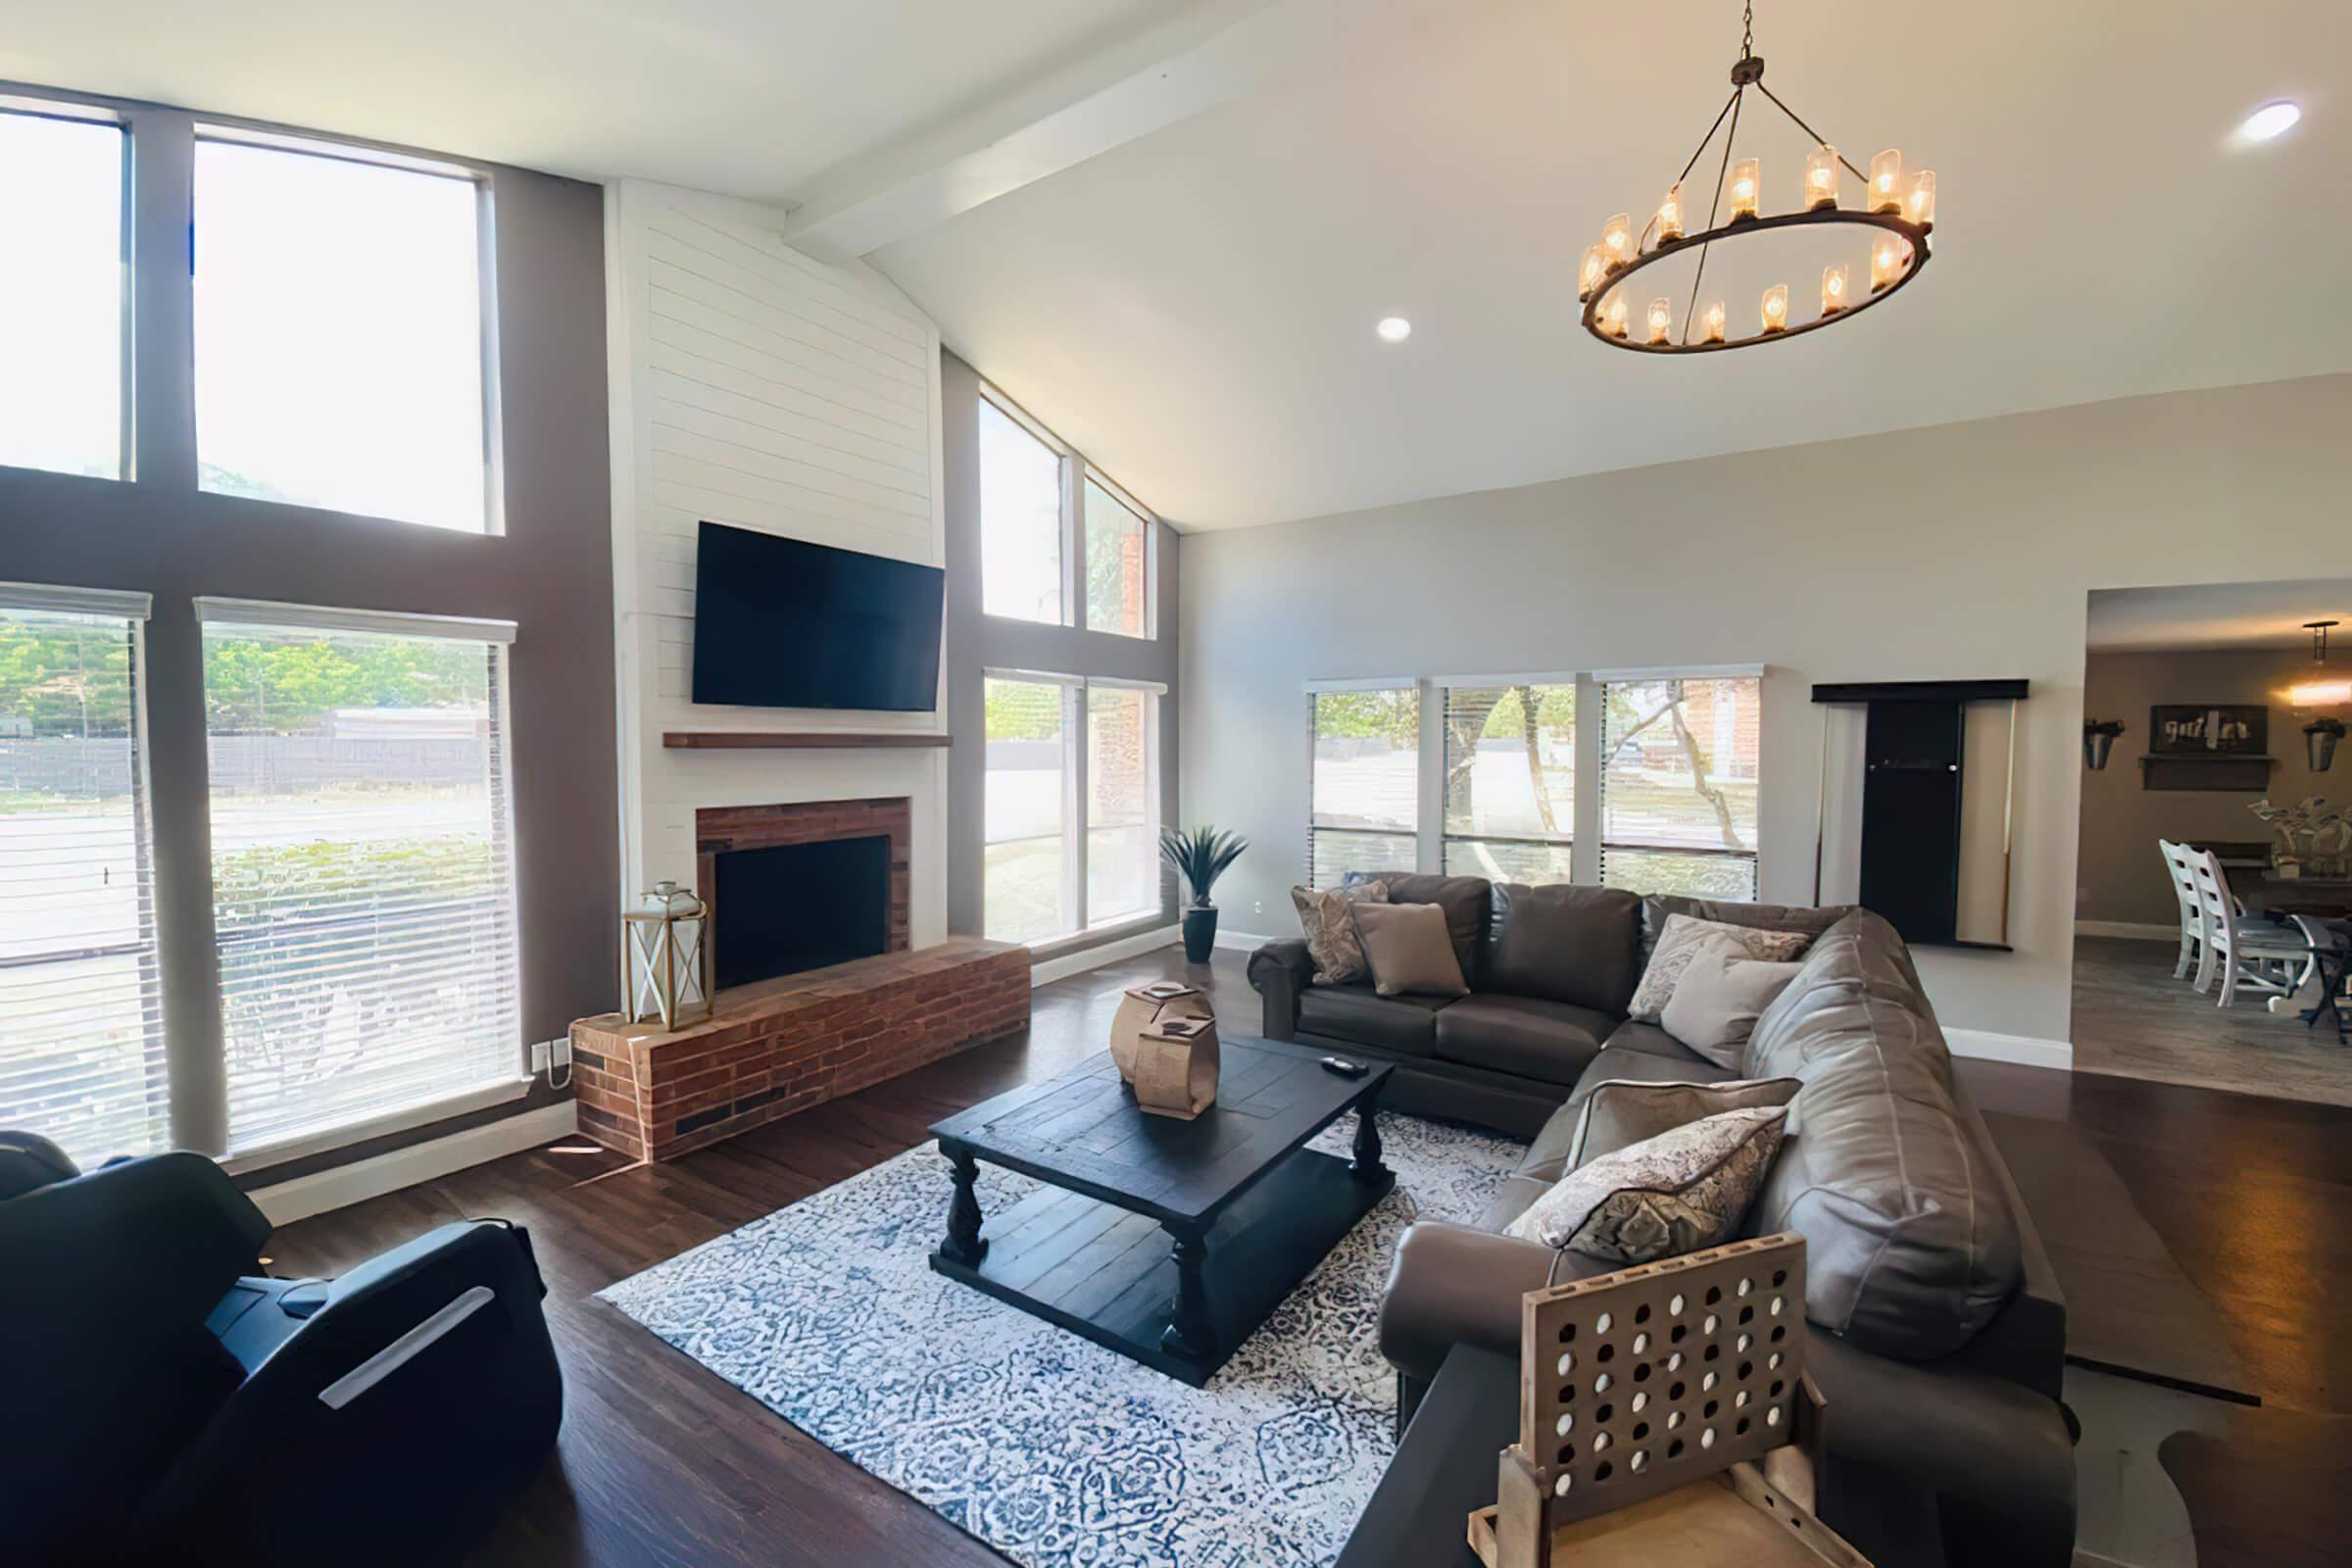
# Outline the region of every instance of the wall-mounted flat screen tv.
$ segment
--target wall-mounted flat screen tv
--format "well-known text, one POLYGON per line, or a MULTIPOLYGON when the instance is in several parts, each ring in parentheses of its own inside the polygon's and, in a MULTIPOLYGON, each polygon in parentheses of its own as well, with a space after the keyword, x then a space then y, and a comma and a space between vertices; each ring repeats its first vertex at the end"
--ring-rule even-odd
POLYGON ((936 707, 945 578, 943 569, 704 521, 699 527, 692 693, 695 703, 779 708, 931 710, 936 707))

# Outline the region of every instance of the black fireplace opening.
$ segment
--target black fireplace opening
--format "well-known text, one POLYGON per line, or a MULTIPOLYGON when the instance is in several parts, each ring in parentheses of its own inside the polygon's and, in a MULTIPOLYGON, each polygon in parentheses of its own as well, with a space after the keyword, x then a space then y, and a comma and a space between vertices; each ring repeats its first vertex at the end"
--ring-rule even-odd
POLYGON ((713 856, 715 886, 711 903, 713 986, 723 989, 885 953, 887 949, 891 878, 889 837, 873 836, 724 852, 713 856))

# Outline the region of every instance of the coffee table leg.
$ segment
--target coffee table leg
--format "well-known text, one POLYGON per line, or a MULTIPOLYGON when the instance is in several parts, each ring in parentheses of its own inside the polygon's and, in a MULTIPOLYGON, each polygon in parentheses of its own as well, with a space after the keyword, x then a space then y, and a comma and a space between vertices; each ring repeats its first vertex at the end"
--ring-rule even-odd
POLYGON ((1192 1360, 1206 1360, 1215 1352, 1202 1271, 1206 1250, 1203 1235, 1196 1230, 1169 1229, 1174 1241, 1172 1255, 1178 1274, 1178 1290, 1172 1320, 1161 1336, 1161 1347, 1166 1352, 1192 1360))
POLYGON ((949 1260, 967 1266, 976 1266, 986 1254, 988 1243, 981 1236, 982 1216, 975 1191, 977 1169, 974 1157, 966 1147, 941 1142, 941 1152, 952 1162, 954 1185, 948 1219, 948 1234, 939 1250, 949 1260))
POLYGON ((1349 1167, 1350 1172, 1359 1182, 1374 1183, 1389 1179, 1392 1174, 1382 1161, 1382 1145, 1377 1126, 1375 1104, 1368 1101, 1357 1106, 1357 1123, 1351 1150, 1353 1157, 1349 1167))

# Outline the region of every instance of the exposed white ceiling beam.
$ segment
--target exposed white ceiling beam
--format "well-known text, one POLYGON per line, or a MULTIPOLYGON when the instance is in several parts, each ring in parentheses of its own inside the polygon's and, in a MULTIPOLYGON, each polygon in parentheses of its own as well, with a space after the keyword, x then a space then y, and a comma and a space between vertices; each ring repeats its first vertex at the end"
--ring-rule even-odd
POLYGON ((1211 0, 1104 52, 907 143, 846 161, 817 175, 794 202, 786 235, 794 244, 820 254, 861 257, 1091 158, 1306 71, 1326 69, 1359 50, 1389 44, 1417 28, 1464 23, 1467 14, 1505 0, 1211 0))

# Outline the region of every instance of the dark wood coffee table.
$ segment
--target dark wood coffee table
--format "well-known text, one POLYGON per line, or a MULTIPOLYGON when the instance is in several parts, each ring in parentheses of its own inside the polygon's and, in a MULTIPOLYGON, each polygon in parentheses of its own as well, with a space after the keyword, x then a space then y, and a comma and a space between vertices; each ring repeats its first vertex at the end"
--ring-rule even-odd
POLYGON ((946 1238, 931 1257, 932 1268, 1193 1386, 1202 1385, 1347 1232, 1394 1188, 1394 1173, 1383 1164, 1374 1102, 1391 1070, 1379 1063, 1353 1079, 1321 1067, 1322 1053, 1284 1043, 1242 1038, 1223 1042, 1217 1102, 1192 1122, 1146 1114, 1106 1054, 1056 1077, 1009 1092, 931 1127, 955 1177, 946 1238), (1036 1178, 1046 1185, 984 1222, 973 1187, 979 1159, 1036 1178), (1352 1109, 1357 1117, 1350 1161, 1305 1149, 1304 1143, 1352 1109))

